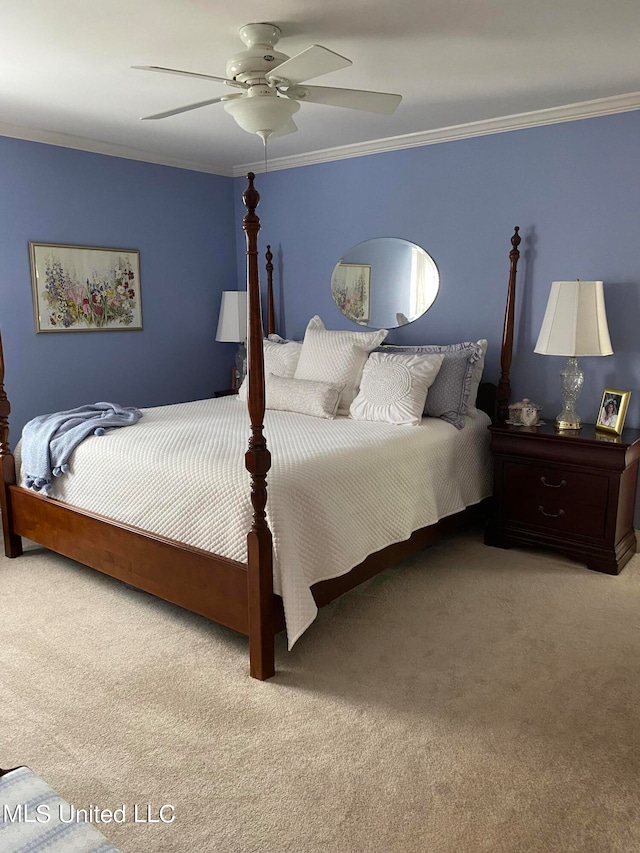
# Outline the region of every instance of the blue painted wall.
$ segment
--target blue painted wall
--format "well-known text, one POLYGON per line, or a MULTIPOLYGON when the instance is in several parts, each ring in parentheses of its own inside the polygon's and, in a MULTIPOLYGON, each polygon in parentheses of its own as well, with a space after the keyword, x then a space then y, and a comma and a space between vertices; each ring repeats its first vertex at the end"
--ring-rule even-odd
MULTIPOLYGON (((442 277, 437 301, 422 319, 390 334, 389 340, 398 343, 446 343, 483 337, 489 339, 486 378, 499 377, 499 355, 513 226, 520 225, 522 238, 512 382, 514 400, 527 396, 544 406, 543 415, 552 420, 562 407, 558 376, 565 359, 533 354, 552 280, 603 279, 614 356, 581 359, 586 383, 577 407, 585 421, 594 421, 604 386, 633 390, 626 425, 640 427, 640 247, 640 170, 638 166, 640 112, 631 112, 257 175, 256 186, 263 195, 258 211, 263 221, 259 242, 273 246, 280 328, 288 337, 301 338, 310 315, 320 314, 328 328, 355 328, 338 310, 329 292, 333 265, 351 245, 378 236, 399 236, 423 246, 433 256, 442 277)), ((240 196, 246 179, 237 178, 235 197, 237 220, 242 214, 240 196)), ((244 254, 238 245, 238 276, 244 276, 244 254)))
MULTIPOLYGON (((258 212, 262 217, 261 246, 273 245, 280 329, 290 337, 301 337, 310 315, 320 313, 329 328, 351 328, 332 301, 329 282, 335 261, 352 245, 377 236, 398 236, 426 247, 439 266, 442 288, 431 310, 416 323, 390 333, 391 342, 441 342, 488 337, 487 378, 497 378, 511 233, 517 223, 522 233, 515 348, 512 372, 514 397, 528 396, 544 405, 544 416, 552 419, 561 407, 558 376, 564 359, 533 354, 552 279, 603 278, 614 356, 584 359, 585 387, 578 407, 586 421, 594 418, 604 386, 633 390, 627 425, 640 426, 640 348, 638 344, 640 261, 637 237, 640 214, 640 175, 637 165, 640 111, 257 175, 256 184, 263 197, 258 212)), ((221 291, 244 283, 244 240, 240 225, 245 178, 231 179, 0 137, 0 316, 7 366, 6 386, 13 405, 13 441, 26 420, 39 413, 103 398, 129 405, 155 405, 209 396, 214 389, 227 387, 235 345, 214 343, 221 291), (28 240, 140 248, 144 331, 35 335, 28 254, 28 240)))
POLYGON ((25 422, 35 415, 101 400, 112 400, 124 405, 153 406, 207 397, 216 389, 228 387, 235 345, 214 343, 222 290, 237 288, 235 244, 238 227, 233 218, 233 180, 227 178, 0 137, 0 320, 6 365, 6 390, 12 404, 11 437, 14 445, 25 422), (140 249, 143 330, 52 334, 35 334, 28 247, 30 241, 140 249))

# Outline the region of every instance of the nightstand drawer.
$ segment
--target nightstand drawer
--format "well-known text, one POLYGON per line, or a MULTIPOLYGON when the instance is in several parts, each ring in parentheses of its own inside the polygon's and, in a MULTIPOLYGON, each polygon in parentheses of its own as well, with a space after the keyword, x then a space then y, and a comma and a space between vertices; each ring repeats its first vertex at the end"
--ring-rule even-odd
POLYGON ((576 534, 598 539, 604 537, 606 517, 602 507, 565 501, 556 497, 542 503, 531 496, 524 497, 520 494, 512 501, 510 500, 506 508, 506 515, 509 522, 518 524, 522 524, 560 533, 576 534))
POLYGON ((602 475, 585 473, 568 468, 556 468, 548 466, 506 462, 504 467, 506 504, 504 508, 506 517, 509 521, 554 531, 600 538, 604 536, 608 490, 608 478, 602 475))
POLYGON ((570 504, 596 506, 602 510, 606 505, 608 497, 608 477, 604 475, 587 473, 573 469, 523 463, 505 462, 504 469, 507 497, 510 503, 518 503, 520 498, 530 498, 537 504, 565 505, 570 504))

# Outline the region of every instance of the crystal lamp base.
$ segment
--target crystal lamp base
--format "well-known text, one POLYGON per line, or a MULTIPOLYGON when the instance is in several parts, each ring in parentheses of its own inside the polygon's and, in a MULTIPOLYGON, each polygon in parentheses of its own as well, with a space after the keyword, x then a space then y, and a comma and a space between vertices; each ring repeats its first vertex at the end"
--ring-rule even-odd
POLYGON ((575 357, 569 357, 560 375, 561 385, 563 396, 563 409, 556 419, 556 428, 563 430, 581 430, 582 423, 581 418, 575 410, 575 404, 582 388, 584 379, 583 373, 575 357))

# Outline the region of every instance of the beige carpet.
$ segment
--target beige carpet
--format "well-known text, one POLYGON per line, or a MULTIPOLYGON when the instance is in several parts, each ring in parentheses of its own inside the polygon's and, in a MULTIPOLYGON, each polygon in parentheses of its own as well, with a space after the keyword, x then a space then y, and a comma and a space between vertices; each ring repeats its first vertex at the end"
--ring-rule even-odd
POLYGON ((35 549, 18 560, 0 560, 2 695, 0 718, 0 766, 28 765, 78 808, 127 806, 127 823, 98 826, 125 853, 359 852, 496 853, 503 851, 600 853, 640 851, 640 555, 617 577, 602 576, 550 552, 485 548, 479 530, 472 530, 398 566, 328 607, 290 653, 278 642, 278 676, 265 684, 248 678, 246 639, 56 556, 35 549), (174 823, 133 823, 134 803, 145 817, 167 803, 175 808, 174 823))

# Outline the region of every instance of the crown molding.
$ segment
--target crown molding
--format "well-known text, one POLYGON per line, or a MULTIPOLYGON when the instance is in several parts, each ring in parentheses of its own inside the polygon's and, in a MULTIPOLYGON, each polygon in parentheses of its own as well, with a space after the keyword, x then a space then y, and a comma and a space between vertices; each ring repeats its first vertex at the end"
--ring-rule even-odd
MULTIPOLYGON (((558 123, 573 121, 640 109, 640 92, 620 95, 502 117, 349 145, 335 147, 272 160, 268 164, 268 171, 274 171, 411 148, 558 123)), ((0 136, 4 136, 83 151, 228 177, 243 176, 248 171, 265 172, 264 160, 228 168, 181 158, 171 158, 128 146, 98 141, 75 135, 22 127, 0 122, 0 136)))
POLYGON ((0 136, 15 138, 23 140, 63 147, 82 151, 144 162, 229 177, 233 177, 235 173, 231 169, 189 160, 184 158, 173 158, 156 154, 133 147, 94 140, 75 135, 22 127, 0 122, 0 136))
MULTIPOLYGON (((381 153, 505 132, 590 118, 640 109, 640 91, 627 94, 598 99, 503 117, 473 122, 362 143, 331 148, 294 156, 274 159, 268 162, 268 172, 381 153)), ((233 167, 234 177, 245 175, 247 171, 264 172, 264 160, 254 163, 233 167)))

